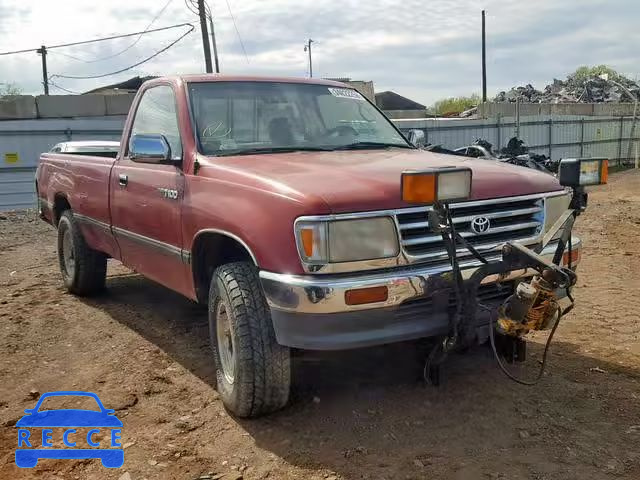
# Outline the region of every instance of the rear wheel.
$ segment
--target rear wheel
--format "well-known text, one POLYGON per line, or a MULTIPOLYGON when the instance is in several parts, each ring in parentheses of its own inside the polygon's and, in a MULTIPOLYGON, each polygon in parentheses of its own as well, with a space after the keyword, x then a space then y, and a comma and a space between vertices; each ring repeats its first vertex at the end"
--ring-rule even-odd
POLYGON ((91 249, 86 243, 71 210, 66 210, 61 216, 58 225, 58 241, 57 248, 60 268, 64 283, 69 292, 82 296, 90 295, 103 290, 105 286, 107 257, 102 253, 91 249))
POLYGON ((226 408, 238 417, 254 417, 280 409, 287 403, 290 389, 290 351, 276 342, 269 309, 259 283, 258 272, 254 265, 248 262, 236 262, 221 266, 213 273, 209 295, 209 315, 210 337, 216 367, 217 389, 226 408))

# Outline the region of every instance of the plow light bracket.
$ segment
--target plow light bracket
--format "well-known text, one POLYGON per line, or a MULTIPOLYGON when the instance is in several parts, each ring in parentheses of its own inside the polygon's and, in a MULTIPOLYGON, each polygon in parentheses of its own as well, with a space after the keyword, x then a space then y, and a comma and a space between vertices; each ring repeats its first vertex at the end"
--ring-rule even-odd
POLYGON ((438 168, 418 171, 404 171, 401 176, 401 193, 403 201, 412 204, 428 205, 438 203, 445 203, 468 200, 471 196, 472 174, 471 168, 449 167, 438 168))
POLYGON ((601 158, 584 158, 580 159, 562 159, 559 166, 558 177, 561 185, 572 187, 582 187, 586 186, 606 184, 608 179, 608 160, 601 158))

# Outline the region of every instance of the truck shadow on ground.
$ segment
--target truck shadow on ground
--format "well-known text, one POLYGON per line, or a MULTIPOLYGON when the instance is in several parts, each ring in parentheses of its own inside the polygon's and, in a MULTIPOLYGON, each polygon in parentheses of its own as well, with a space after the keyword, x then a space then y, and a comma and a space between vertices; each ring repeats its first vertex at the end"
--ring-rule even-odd
MULTIPOLYGON (((577 478, 578 474, 602 474, 606 467, 623 474, 638 467, 638 460, 629 460, 633 450, 630 426, 640 423, 640 410, 637 399, 640 375, 638 371, 582 355, 574 344, 555 340, 551 350, 548 373, 536 388, 524 387, 511 382, 499 372, 489 348, 479 347, 461 355, 453 355, 445 368, 444 384, 437 388, 425 386, 421 380, 424 355, 414 342, 343 352, 306 352, 294 357, 294 391, 290 405, 280 413, 254 420, 236 420, 260 446, 295 465, 334 472, 346 478, 427 478, 427 474, 449 478, 517 478, 565 478, 577 478), (593 445, 609 445, 604 453, 593 445)), ((107 312, 111 317, 155 344, 174 360, 214 388, 215 377, 209 345, 206 310, 175 293, 135 275, 108 279, 109 293, 99 299, 83 300, 107 312)), ((512 367, 518 375, 534 377, 542 352, 540 345, 532 344, 527 365, 512 367)))

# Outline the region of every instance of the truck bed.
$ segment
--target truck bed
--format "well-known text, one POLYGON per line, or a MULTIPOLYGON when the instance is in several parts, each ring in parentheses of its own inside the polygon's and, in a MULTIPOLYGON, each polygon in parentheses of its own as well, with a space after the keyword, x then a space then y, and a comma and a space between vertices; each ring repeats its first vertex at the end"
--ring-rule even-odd
POLYGON ((113 255, 117 247, 110 231, 109 199, 110 173, 116 159, 96 156, 55 153, 45 153, 40 156, 40 161, 36 174, 36 189, 42 217, 50 223, 57 224, 57 212, 60 207, 60 202, 67 202, 72 208, 74 216, 81 218, 90 218, 91 222, 82 222, 82 228, 87 242, 92 248, 113 255), (105 236, 105 229, 109 234, 105 236))

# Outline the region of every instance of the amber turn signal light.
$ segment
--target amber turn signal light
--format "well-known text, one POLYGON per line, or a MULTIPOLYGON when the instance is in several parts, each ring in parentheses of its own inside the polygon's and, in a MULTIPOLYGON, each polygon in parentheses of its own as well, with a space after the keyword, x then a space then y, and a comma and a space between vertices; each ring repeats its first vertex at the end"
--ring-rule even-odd
POLYGON ((300 230, 301 239, 305 255, 308 257, 313 257, 314 233, 313 229, 309 228, 304 228, 300 230))
POLYGON ((349 290, 345 291, 345 303, 348 305, 359 305, 371 303, 383 302, 388 299, 388 288, 385 286, 380 286, 376 287, 372 287, 349 290))
POLYGON ((444 202, 462 201, 467 200, 471 194, 471 185, 472 173, 470 168, 444 167, 442 168, 420 171, 410 171, 402 173, 401 182, 401 191, 403 201, 413 204, 433 204, 437 202, 444 202))

